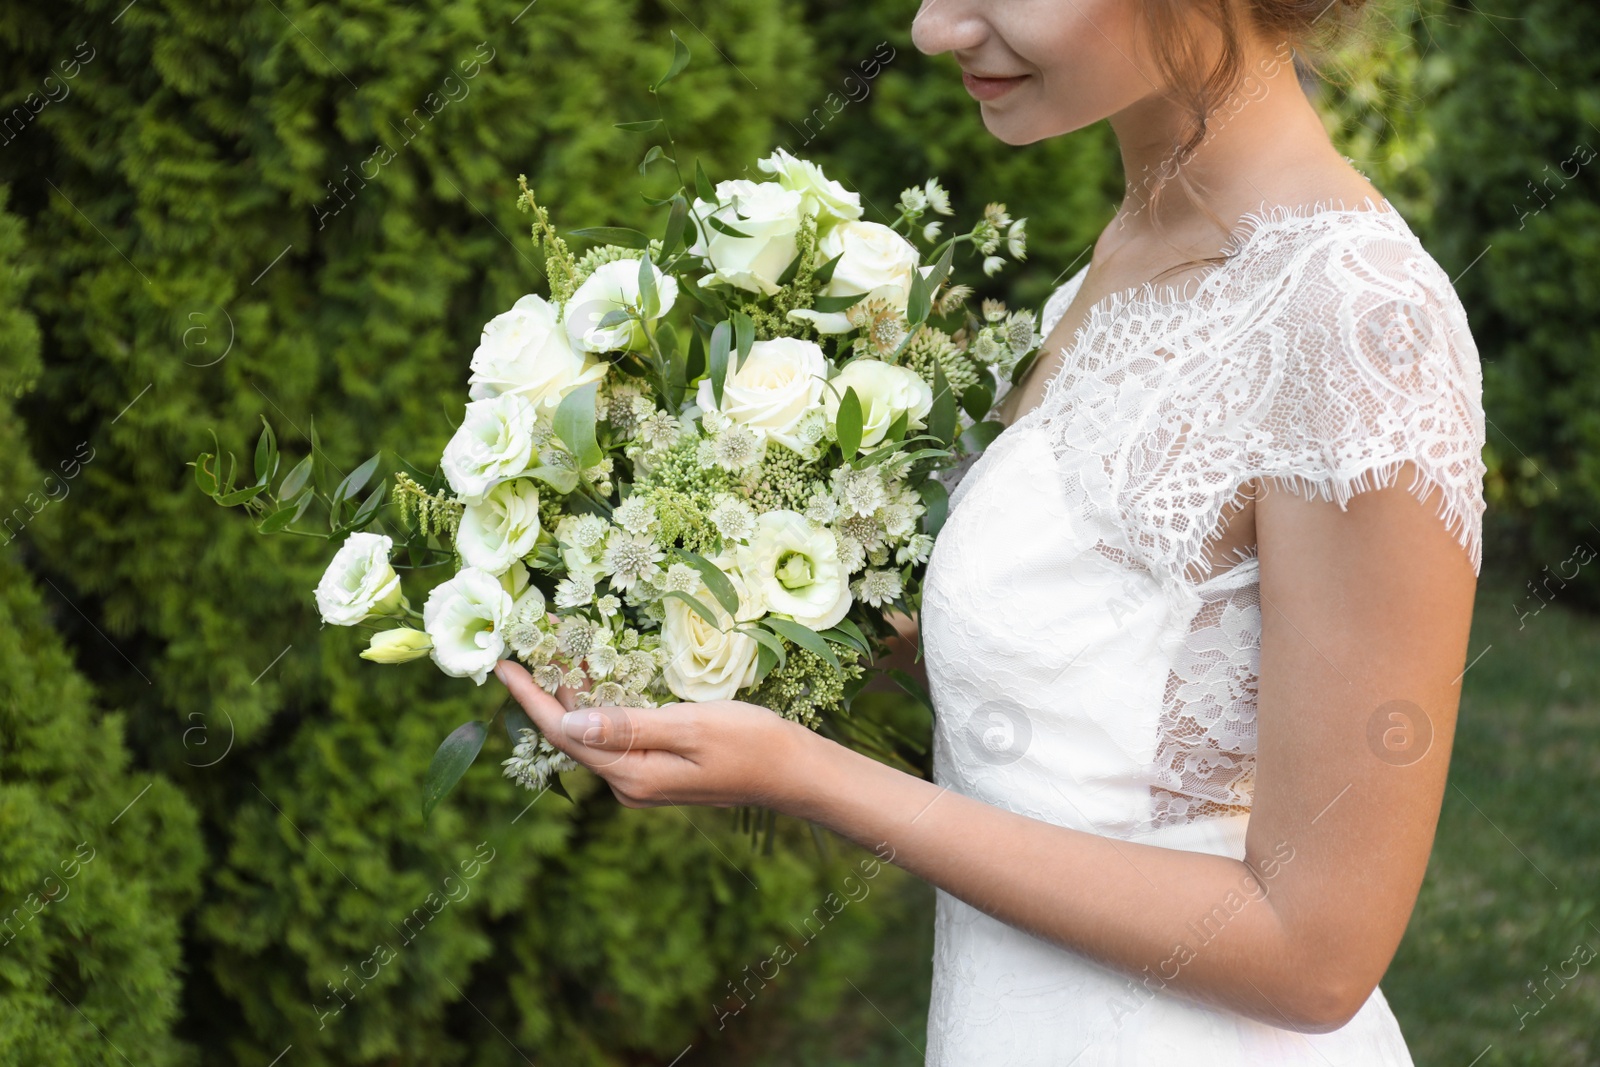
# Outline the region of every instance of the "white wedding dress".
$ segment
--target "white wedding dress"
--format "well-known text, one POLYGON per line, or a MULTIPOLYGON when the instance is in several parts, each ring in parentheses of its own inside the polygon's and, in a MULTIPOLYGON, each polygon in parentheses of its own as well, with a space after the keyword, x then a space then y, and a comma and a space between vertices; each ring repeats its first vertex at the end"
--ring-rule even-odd
MULTIPOLYGON (((1179 295, 1146 288, 1102 300, 1073 340, 1040 405, 1008 427, 957 484, 928 568, 920 623, 935 707, 934 780, 971 797, 1037 819, 1125 840, 1242 859, 1253 791, 1260 628, 1258 565, 1250 552, 1232 568, 1197 581, 1225 504, 1247 479, 1345 504, 1353 494, 1395 482, 1402 462, 1416 464, 1415 494, 1440 490, 1438 514, 1479 568, 1484 435, 1479 358, 1451 282, 1387 200, 1358 209, 1318 206, 1247 217, 1221 263, 1179 295)), ((1266 1065, 1378 1067, 1412 1063, 1396 1020, 1379 990, 1338 1032, 1308 1036, 1182 999, 1008 926, 939 890, 926 1064, 942 1067, 1192 1067, 1266 1065)), ((1042 329, 1048 335, 1082 285, 1083 270, 1048 300, 1042 329)))

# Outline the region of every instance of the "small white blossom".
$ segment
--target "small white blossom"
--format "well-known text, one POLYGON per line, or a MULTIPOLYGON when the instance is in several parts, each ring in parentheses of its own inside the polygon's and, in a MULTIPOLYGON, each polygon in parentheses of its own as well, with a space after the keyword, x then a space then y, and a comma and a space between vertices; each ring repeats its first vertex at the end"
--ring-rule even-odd
POLYGON ((682 430, 677 418, 665 411, 658 410, 641 419, 637 428, 637 436, 650 450, 668 447, 676 440, 682 430))
POLYGON ((547 664, 536 669, 533 673, 534 681, 545 691, 552 694, 560 687, 563 674, 561 667, 551 664, 547 664))
POLYGON ((518 731, 519 743, 514 747, 512 757, 503 761, 503 774, 529 790, 540 791, 559 773, 577 768, 578 764, 533 730, 523 728, 518 731))
POLYGON ((918 564, 925 562, 929 557, 933 544, 933 538, 926 534, 916 533, 896 551, 896 562, 903 565, 908 562, 918 564))
POLYGON ((563 675, 562 684, 570 689, 579 689, 585 685, 588 680, 588 674, 580 667, 574 667, 563 675))
POLYGON ((870 516, 887 502, 887 497, 881 476, 878 471, 870 467, 859 470, 844 465, 834 471, 833 480, 841 512, 855 515, 870 516))
POLYGON ((610 675, 615 668, 618 660, 618 654, 615 648, 608 645, 601 645, 590 652, 586 660, 587 667, 592 676, 599 678, 604 678, 610 675))
POLYGON ((999 322, 1007 316, 1007 307, 1003 301, 985 298, 982 302, 981 308, 984 319, 989 323, 999 322))
POLYGON ((928 208, 928 197, 925 191, 920 188, 913 186, 902 191, 898 205, 904 214, 913 219, 921 215, 928 208))
POLYGON ((701 416, 701 424, 708 433, 715 435, 724 431, 732 424, 732 420, 719 410, 713 408, 703 412, 701 416))
POLYGON ((942 223, 938 221, 934 221, 925 225, 922 232, 924 240, 931 243, 939 238, 942 228, 942 223))
POLYGON ((628 533, 620 529, 611 531, 600 563, 615 589, 625 591, 630 589, 642 578, 656 569, 655 565, 666 556, 657 544, 647 536, 628 533))
POLYGON ((743 425, 733 425, 713 439, 713 454, 715 466, 731 471, 740 471, 758 462, 762 455, 764 441, 743 425))
POLYGON ((1023 218, 1012 223, 1008 231, 1008 249, 1013 258, 1020 261, 1026 259, 1026 224, 1027 220, 1023 218))
POLYGON ((557 584, 554 599, 556 606, 560 608, 571 609, 589 604, 593 598, 595 590, 595 582, 592 576, 580 573, 570 575, 557 584))
POLYGON ((733 541, 744 541, 753 533, 755 526, 755 512, 746 502, 734 497, 725 495, 719 499, 708 514, 708 518, 723 539, 733 541))
POLYGON ((686 563, 677 562, 670 565, 661 584, 664 592, 675 592, 692 595, 698 588, 701 583, 700 573, 686 563))
POLYGON ((557 634, 561 651, 569 657, 578 658, 587 654, 593 646, 596 632, 595 623, 580 615, 562 617, 557 634))
POLYGON ((859 541, 836 528, 834 532, 837 547, 837 551, 841 564, 848 573, 853 573, 861 569, 866 564, 866 555, 865 550, 859 541))
POLYGON ((948 192, 942 187, 936 179, 930 178, 925 185, 925 192, 929 204, 936 213, 947 216, 953 214, 948 192))
POLYGON ((632 534, 646 534, 657 521, 653 508, 645 498, 638 495, 632 495, 614 510, 612 519, 615 524, 632 534))
POLYGON ((621 600, 615 595, 607 594, 598 598, 595 602, 595 606, 602 617, 609 618, 615 615, 621 610, 621 600))
POLYGON ((990 255, 985 258, 982 268, 986 276, 992 277, 1005 267, 1005 261, 1002 257, 995 255, 990 255))
POLYGON ((870 570, 852 585, 852 589, 857 597, 874 607, 881 607, 896 600, 902 594, 902 585, 899 573, 892 570, 870 570))
POLYGON ((812 495, 808 501, 803 513, 808 520, 819 525, 830 525, 838 515, 838 505, 831 495, 819 488, 812 495))

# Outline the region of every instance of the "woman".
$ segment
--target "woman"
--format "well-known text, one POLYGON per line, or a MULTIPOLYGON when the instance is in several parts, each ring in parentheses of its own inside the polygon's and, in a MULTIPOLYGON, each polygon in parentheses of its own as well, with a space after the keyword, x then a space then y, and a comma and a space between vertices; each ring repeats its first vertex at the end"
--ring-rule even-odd
POLYGON ((1449 281, 1392 207, 1331 146, 1286 57, 1336 13, 1326 0, 927 0, 913 28, 920 50, 953 52, 993 134, 1020 145, 1111 118, 1129 180, 1126 200, 1082 269, 1046 305, 1044 355, 1001 407, 1009 427, 959 484, 929 567, 920 623, 936 717, 933 783, 897 772, 746 703, 569 713, 509 661, 499 675, 545 732, 607 780, 625 805, 758 803, 827 825, 939 888, 928 1064, 1410 1064, 1404 1040, 1377 986, 1403 933, 1425 870, 1445 782, 1480 554, 1483 421, 1478 356, 1449 281))

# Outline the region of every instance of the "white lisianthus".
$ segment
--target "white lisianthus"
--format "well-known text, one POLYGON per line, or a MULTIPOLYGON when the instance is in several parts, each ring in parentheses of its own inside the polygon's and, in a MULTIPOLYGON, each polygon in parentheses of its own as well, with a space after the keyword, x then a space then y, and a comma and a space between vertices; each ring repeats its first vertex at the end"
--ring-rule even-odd
POLYGON ((315 598, 324 623, 345 626, 355 625, 373 616, 397 614, 406 604, 399 577, 390 565, 389 556, 393 543, 391 537, 365 532, 358 532, 350 535, 330 563, 315 590, 315 598))
MULTIPOLYGON (((596 353, 626 350, 641 350, 647 347, 647 339, 641 324, 634 319, 601 329, 598 324, 609 313, 631 307, 638 310, 641 300, 639 281, 641 259, 627 258, 602 264, 579 287, 567 303, 565 310, 565 326, 572 344, 582 351, 596 353)), ((652 264, 651 268, 658 300, 651 321, 665 315, 674 305, 678 289, 677 280, 652 264)))
POLYGON ((686 701, 731 700, 740 689, 754 682, 759 646, 753 638, 734 631, 734 623, 749 621, 760 616, 761 608, 739 572, 726 557, 712 560, 724 570, 740 599, 737 619, 730 616, 718 601, 697 581, 692 594, 716 616, 720 627, 713 627, 683 600, 673 596, 664 600, 665 619, 661 633, 661 646, 669 656, 662 674, 673 694, 686 701))
POLYGON ((754 342, 742 366, 734 373, 732 356, 724 385, 722 406, 717 408, 710 378, 700 381, 695 402, 702 411, 717 411, 754 432, 757 436, 774 440, 800 453, 806 450, 796 431, 807 412, 815 408, 822 395, 827 367, 826 357, 817 343, 791 337, 754 342))
POLYGON ((540 532, 539 501, 537 486, 532 479, 516 479, 493 486, 480 504, 465 506, 455 538, 456 546, 466 564, 499 575, 532 550, 540 532))
POLYGON ((574 350, 556 307, 534 293, 521 297, 512 308, 486 323, 470 364, 469 395, 475 401, 510 393, 525 395, 538 408, 554 409, 569 392, 605 376, 608 366, 574 350))
POLYGON ((431 658, 445 674, 454 677, 470 677, 481 686, 506 649, 501 627, 513 613, 513 597, 496 576, 478 568, 467 567, 432 590, 424 607, 424 628, 433 643, 431 658))
POLYGON ((804 213, 817 216, 820 230, 825 231, 832 223, 856 220, 862 217, 860 194, 848 191, 836 181, 828 179, 817 164, 791 155, 786 149, 778 148, 774 154, 758 162, 760 170, 775 175, 781 187, 801 193, 803 198, 802 209, 804 213))
POLYGON ((428 655, 432 648, 432 641, 425 632, 409 627, 399 627, 377 632, 371 637, 368 648, 359 653, 360 657, 382 664, 397 664, 411 661, 428 655))
POLYGON ((441 460, 445 475, 456 495, 469 505, 482 502, 489 488, 522 474, 531 466, 536 453, 533 439, 536 417, 534 404, 521 395, 508 394, 494 398, 470 402, 466 406, 463 422, 445 448, 441 460))
MULTIPOLYGON (((839 223, 818 241, 818 258, 822 263, 842 255, 822 295, 835 297, 867 294, 867 298, 882 298, 893 308, 904 309, 909 301, 912 271, 919 268, 920 256, 917 248, 890 227, 862 220, 839 223)), ((789 318, 810 321, 823 334, 847 333, 852 327, 844 312, 819 312, 812 309, 797 309, 789 312, 789 318)))
POLYGON ((738 569, 767 612, 786 616, 819 632, 833 627, 844 617, 851 603, 847 573, 838 556, 834 533, 810 523, 803 515, 792 511, 773 511, 759 515, 748 545, 737 548, 738 569))
POLYGON ((706 257, 710 273, 699 279, 701 285, 724 284, 748 291, 770 295, 779 291, 777 282, 797 253, 797 238, 803 214, 803 195, 776 182, 724 181, 716 187, 717 204, 696 198, 693 215, 701 232, 690 254, 706 257), (704 220, 712 218, 747 236, 738 237, 717 230, 704 220))
POLYGON ((853 388, 861 404, 862 422, 861 449, 868 449, 880 443, 890 427, 902 413, 908 414, 908 430, 923 429, 933 401, 932 390, 922 378, 910 369, 870 359, 858 359, 848 364, 830 381, 824 397, 829 425, 836 425, 839 403, 847 388, 853 388))

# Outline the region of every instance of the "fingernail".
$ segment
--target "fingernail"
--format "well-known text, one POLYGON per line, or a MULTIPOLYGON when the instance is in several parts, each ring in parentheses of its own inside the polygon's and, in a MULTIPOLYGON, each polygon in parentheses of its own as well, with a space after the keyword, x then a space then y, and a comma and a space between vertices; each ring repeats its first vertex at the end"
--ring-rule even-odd
POLYGON ((579 740, 588 745, 597 745, 603 742, 606 722, 604 716, 597 712, 572 711, 565 714, 562 721, 563 731, 570 739, 579 740))

